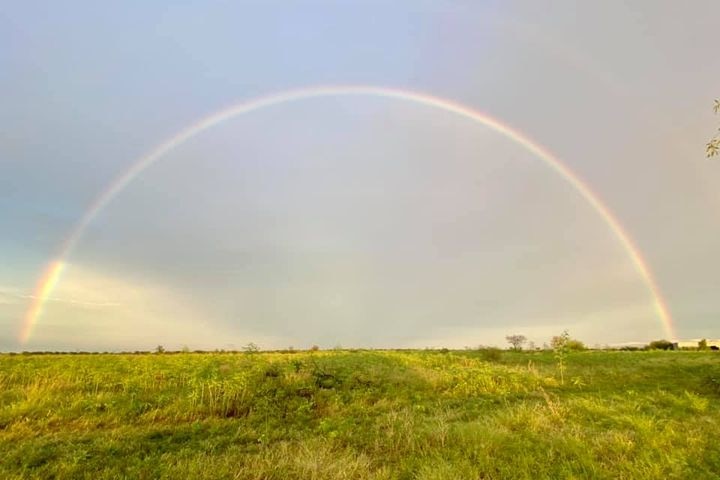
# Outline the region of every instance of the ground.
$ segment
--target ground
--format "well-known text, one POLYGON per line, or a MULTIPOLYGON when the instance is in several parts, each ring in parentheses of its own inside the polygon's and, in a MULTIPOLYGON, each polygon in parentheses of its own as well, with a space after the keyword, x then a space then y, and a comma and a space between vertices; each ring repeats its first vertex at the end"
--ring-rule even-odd
POLYGON ((553 352, 441 351, 343 351, 330 352, 37 355, 0 355, 0 478, 77 479, 155 478, 314 479, 695 478, 720 477, 720 444, 717 433, 720 422, 720 353, 714 352, 650 351, 622 352, 579 351, 567 355, 562 382, 553 352))

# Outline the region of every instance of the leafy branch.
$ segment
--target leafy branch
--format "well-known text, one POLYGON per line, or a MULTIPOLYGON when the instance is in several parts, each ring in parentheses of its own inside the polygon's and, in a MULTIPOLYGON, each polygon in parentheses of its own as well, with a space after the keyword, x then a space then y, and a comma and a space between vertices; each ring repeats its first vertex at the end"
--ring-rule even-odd
MULTIPOLYGON (((716 134, 706 145, 706 153, 707 157, 712 157, 716 155, 720 154, 720 134, 716 134)), ((715 99, 713 107, 714 114, 718 114, 720 111, 720 99, 715 99)), ((720 132, 720 129, 717 130, 720 132)))

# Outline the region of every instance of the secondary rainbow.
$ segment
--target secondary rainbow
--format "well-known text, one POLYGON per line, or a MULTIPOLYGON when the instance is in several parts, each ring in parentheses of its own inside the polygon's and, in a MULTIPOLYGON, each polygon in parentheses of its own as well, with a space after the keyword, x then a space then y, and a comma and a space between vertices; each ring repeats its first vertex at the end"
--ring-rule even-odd
POLYGON ((28 341, 42 313, 44 305, 60 278, 67 258, 76 245, 88 226, 103 208, 107 205, 136 177, 167 154, 198 134, 232 118, 264 108, 291 102, 322 97, 345 96, 373 96, 411 102, 458 115, 482 125, 512 140, 536 156, 574 187, 575 191, 593 208, 611 230, 631 260, 638 273, 644 281, 654 303, 654 307, 666 333, 673 341, 676 337, 671 315, 648 265, 629 235, 609 209, 589 187, 577 175, 546 149, 509 126, 481 112, 450 100, 419 92, 374 86, 349 85, 345 86, 320 86, 290 90, 245 101, 207 116, 198 122, 182 130, 174 136, 134 162, 126 172, 118 176, 92 203, 61 246, 56 257, 47 266, 36 287, 34 298, 23 319, 19 339, 22 344, 28 341))

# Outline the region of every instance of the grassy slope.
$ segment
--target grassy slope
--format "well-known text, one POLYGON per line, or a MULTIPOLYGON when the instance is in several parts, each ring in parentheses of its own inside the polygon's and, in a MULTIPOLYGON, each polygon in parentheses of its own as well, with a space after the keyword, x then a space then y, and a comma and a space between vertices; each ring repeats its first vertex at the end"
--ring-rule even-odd
POLYGON ((481 352, 443 353, 433 352, 328 352, 284 354, 68 355, 0 355, 0 478, 174 478, 303 479, 608 478, 717 478, 720 473, 720 388, 720 354, 709 352, 583 352, 569 355, 565 385, 559 385, 552 353, 505 353, 498 361, 483 361, 481 352))

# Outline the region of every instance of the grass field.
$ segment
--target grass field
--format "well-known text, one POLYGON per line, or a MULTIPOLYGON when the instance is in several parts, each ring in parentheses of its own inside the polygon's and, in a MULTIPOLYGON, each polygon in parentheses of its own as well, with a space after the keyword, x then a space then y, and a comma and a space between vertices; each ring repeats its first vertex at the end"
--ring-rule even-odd
POLYGON ((553 352, 433 351, 333 351, 329 352, 105 355, 0 355, 0 479, 38 478, 107 479, 123 478, 354 479, 645 478, 720 478, 720 355, 716 352, 577 352, 568 354, 562 384, 553 352))

